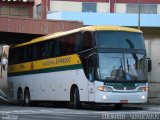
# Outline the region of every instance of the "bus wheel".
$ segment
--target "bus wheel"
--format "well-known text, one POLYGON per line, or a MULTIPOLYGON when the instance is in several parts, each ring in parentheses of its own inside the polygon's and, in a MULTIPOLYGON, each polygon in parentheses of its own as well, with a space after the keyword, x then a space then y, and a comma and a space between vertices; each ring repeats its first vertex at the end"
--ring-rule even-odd
POLYGON ((116 103, 114 107, 117 109, 122 109, 123 108, 123 104, 121 103, 116 103))
POLYGON ((17 96, 18 105, 22 106, 23 104, 24 106, 23 95, 22 89, 18 89, 17 96))
POLYGON ((30 106, 31 104, 30 96, 30 92, 29 89, 26 89, 24 95, 24 102, 25 106, 30 106))
POLYGON ((74 107, 75 109, 79 109, 81 106, 81 104, 79 94, 78 88, 75 88, 74 95, 74 107))

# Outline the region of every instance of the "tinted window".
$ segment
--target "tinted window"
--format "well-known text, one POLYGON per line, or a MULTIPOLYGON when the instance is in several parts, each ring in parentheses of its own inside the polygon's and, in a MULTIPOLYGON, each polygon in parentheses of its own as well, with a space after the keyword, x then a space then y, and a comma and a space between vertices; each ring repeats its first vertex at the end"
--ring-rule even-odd
POLYGON ((86 50, 89 49, 93 47, 92 36, 91 32, 87 32, 89 31, 83 33, 82 46, 82 50, 86 50))
POLYGON ((138 33, 126 32, 119 31, 121 32, 111 31, 103 31, 99 32, 96 32, 95 36, 96 36, 97 47, 100 48, 123 48, 140 49, 144 49, 144 40, 142 34, 138 33))

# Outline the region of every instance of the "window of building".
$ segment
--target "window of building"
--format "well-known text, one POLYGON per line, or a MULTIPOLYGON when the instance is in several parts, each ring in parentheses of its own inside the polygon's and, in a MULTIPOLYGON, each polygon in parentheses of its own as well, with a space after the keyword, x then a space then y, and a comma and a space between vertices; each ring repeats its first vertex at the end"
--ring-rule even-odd
POLYGON ((15 16, 19 16, 20 12, 19 7, 18 8, 16 7, 12 7, 11 5, 10 10, 10 15, 15 16))
POLYGON ((27 16, 26 17, 28 16, 29 18, 29 12, 27 11, 29 11, 28 7, 21 7, 20 10, 20 16, 25 16, 23 17, 27 16))
POLYGON ((93 3, 83 2, 82 5, 82 12, 96 12, 97 10, 97 3, 93 3))
POLYGON ((9 15, 9 7, 7 6, 0 6, 0 15, 9 15))
POLYGON ((7 16, 14 16, 21 17, 25 17, 29 18, 29 8, 24 6, 0 6, 0 15, 7 16))
POLYGON ((40 19, 41 18, 42 8, 41 4, 40 4, 38 5, 37 6, 37 18, 40 19))
MULTIPOLYGON (((142 14, 157 14, 157 5, 155 4, 141 4, 140 6, 140 10, 142 14)), ((127 13, 138 13, 139 9, 139 5, 137 4, 127 4, 127 13)))

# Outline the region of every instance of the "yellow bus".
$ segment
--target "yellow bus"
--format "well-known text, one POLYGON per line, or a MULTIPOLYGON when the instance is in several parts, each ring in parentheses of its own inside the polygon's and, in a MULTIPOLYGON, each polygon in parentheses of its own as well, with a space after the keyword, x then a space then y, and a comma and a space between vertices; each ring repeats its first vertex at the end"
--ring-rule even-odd
POLYGON ((34 39, 29 42, 23 43, 10 48, 9 57, 9 65, 8 78, 10 89, 10 98, 17 100, 19 104, 23 104, 27 106, 31 104, 31 102, 38 101, 60 101, 64 103, 73 103, 75 108, 79 108, 83 102, 86 103, 94 103, 115 104, 116 107, 122 107, 122 104, 131 103, 143 103, 147 102, 148 91, 147 74, 147 61, 143 35, 141 31, 136 29, 126 27, 114 26, 88 26, 64 32, 60 32, 34 39))

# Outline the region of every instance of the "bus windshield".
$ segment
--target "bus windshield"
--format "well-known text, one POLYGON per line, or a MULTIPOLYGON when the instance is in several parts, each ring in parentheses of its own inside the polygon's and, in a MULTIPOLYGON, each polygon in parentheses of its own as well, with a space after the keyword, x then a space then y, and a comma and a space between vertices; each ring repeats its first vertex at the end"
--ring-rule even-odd
POLYGON ((99 78, 97 79, 104 81, 112 81, 116 80, 123 81, 145 81, 147 79, 146 72, 146 56, 141 54, 137 54, 119 53, 100 53, 98 54, 99 58, 98 76, 99 78))
POLYGON ((140 33, 131 32, 119 31, 97 31, 95 34, 96 42, 97 48, 121 48, 126 49, 130 48, 135 49, 145 49, 143 39, 143 35, 140 33))
POLYGON ((99 80, 111 81, 115 80, 124 81, 143 81, 147 80, 146 71, 147 73, 146 62, 146 58, 144 42, 143 35, 140 33, 129 32, 121 31, 99 31, 95 33, 96 43, 97 50, 98 49, 103 50, 98 52, 98 56, 99 60, 98 64, 98 74, 99 80), (142 51, 144 52, 139 52, 142 51))

